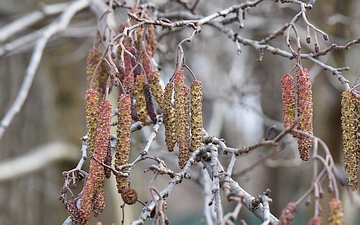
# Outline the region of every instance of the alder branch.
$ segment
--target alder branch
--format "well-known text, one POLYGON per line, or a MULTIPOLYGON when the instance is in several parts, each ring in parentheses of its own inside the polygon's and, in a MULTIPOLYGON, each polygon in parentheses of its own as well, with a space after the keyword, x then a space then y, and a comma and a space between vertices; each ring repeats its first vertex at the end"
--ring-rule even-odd
MULTIPOLYGON (((231 192, 231 196, 243 197, 243 205, 249 210, 256 216, 263 221, 267 219, 265 214, 264 213, 264 208, 262 204, 260 204, 254 205, 253 203, 255 198, 238 185, 239 184, 231 178, 230 178, 223 172, 225 171, 222 166, 218 160, 217 158, 218 171, 217 171, 220 187, 224 188, 226 190, 227 188, 230 194, 231 192)), ((201 161, 204 166, 208 172, 212 180, 213 179, 214 179, 213 175, 214 173, 212 164, 212 160, 204 160, 203 157, 201 161)), ((274 215, 270 214, 269 219, 271 224, 277 224, 278 220, 274 215)))
POLYGON ((60 16, 58 20, 53 21, 44 31, 41 38, 37 42, 28 65, 23 82, 15 100, 10 108, 7 112, 4 117, 1 121, 0 128, 0 139, 1 139, 5 131, 10 124, 14 117, 21 109, 27 97, 34 78, 36 72, 41 60, 44 50, 49 39, 57 33, 65 29, 68 25, 73 16, 79 11, 89 6, 90 3, 89 0, 79 0, 70 4, 64 11, 60 16))

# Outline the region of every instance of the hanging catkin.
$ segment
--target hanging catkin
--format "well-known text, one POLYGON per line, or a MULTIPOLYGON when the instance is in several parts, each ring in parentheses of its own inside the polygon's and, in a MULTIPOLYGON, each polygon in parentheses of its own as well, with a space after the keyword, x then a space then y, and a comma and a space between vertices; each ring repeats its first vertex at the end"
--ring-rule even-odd
POLYGON ((203 126, 202 117, 202 101, 203 97, 201 92, 202 86, 201 82, 197 80, 193 80, 191 84, 190 90, 191 94, 191 149, 189 150, 194 151, 201 147, 202 139, 202 130, 203 126))
POLYGON ((358 175, 359 165, 358 134, 358 125, 359 127, 357 112, 358 103, 356 97, 352 94, 350 90, 346 90, 342 93, 341 106, 341 125, 342 129, 343 149, 343 162, 345 170, 347 177, 348 184, 354 192, 358 187, 358 175))
MULTIPOLYGON (((131 140, 131 129, 130 131, 131 124, 131 99, 129 94, 120 94, 118 102, 118 116, 117 135, 117 139, 115 157, 115 163, 116 167, 120 167, 127 164, 129 159, 131 140)), ((116 178, 118 191, 120 194, 124 188, 128 186, 128 181, 127 177, 118 175, 116 178)), ((125 170, 120 170, 120 172, 125 172, 125 170)))
MULTIPOLYGON (((298 130, 305 132, 311 135, 313 134, 313 109, 312 92, 311 88, 312 88, 309 75, 306 68, 297 70, 297 108, 299 121, 298 130)), ((313 139, 309 137, 302 135, 298 135, 298 147, 301 159, 305 161, 309 160, 309 153, 311 148, 313 144, 313 139)))

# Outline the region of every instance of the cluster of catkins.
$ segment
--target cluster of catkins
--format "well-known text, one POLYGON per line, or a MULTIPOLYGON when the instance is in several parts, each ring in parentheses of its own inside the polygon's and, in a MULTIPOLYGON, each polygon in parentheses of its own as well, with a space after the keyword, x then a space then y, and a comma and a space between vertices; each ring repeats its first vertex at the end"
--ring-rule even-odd
POLYGON ((180 168, 184 167, 189 157, 189 153, 201 147, 202 139, 202 130, 203 126, 202 121, 202 93, 201 91, 202 87, 201 82, 197 80, 193 80, 190 87, 190 92, 184 81, 185 79, 183 70, 176 70, 172 77, 165 87, 164 94, 163 109, 164 121, 166 130, 165 133, 165 142, 169 151, 172 152, 177 144, 179 151, 179 159, 178 163, 180 168))
POLYGON ((358 117, 360 110, 360 106, 359 102, 354 94, 348 89, 342 93, 341 106, 341 121, 343 144, 343 162, 347 178, 348 184, 353 191, 357 190, 358 186, 358 174, 360 158, 359 139, 359 124, 358 117))
MULTIPOLYGON (((306 68, 301 68, 296 71, 296 86, 295 88, 294 78, 290 74, 286 74, 281 78, 282 92, 283 114, 284 125, 285 129, 290 128, 294 123, 296 118, 298 119, 298 123, 295 127, 295 129, 299 130, 311 135, 313 134, 313 106, 311 84, 309 76, 306 68)), ((309 153, 311 148, 313 144, 313 139, 307 136, 299 134, 300 133, 291 132, 292 136, 298 140, 298 148, 300 155, 301 159, 305 161, 309 160, 309 153)))
MULTIPOLYGON (((143 125, 147 125, 157 122, 157 116, 154 108, 156 103, 162 112, 166 131, 166 143, 169 151, 173 151, 177 144, 179 151, 179 167, 183 168, 191 152, 200 147, 202 142, 202 103, 201 82, 197 80, 192 81, 190 89, 185 85, 184 71, 176 71, 163 91, 160 82, 160 76, 158 71, 153 70, 151 62, 157 43, 154 28, 151 24, 146 26, 138 26, 132 34, 118 41, 116 50, 108 54, 101 51, 99 47, 92 47, 87 57, 87 82, 88 88, 85 94, 87 131, 87 148, 90 161, 90 167, 83 189, 78 196, 64 203, 74 224, 88 224, 92 212, 96 216, 100 215, 105 207, 105 195, 104 188, 105 178, 109 178, 113 171, 116 177, 117 188, 125 204, 133 204, 138 200, 137 192, 130 188, 128 163, 131 144, 131 126, 133 122, 138 121, 143 125), (118 87, 119 93, 117 104, 117 122, 112 124, 112 105, 106 98, 114 87, 118 87), (110 129, 112 125, 117 125, 116 133, 117 133, 116 147, 113 155, 110 148, 110 129), (114 156, 114 165, 111 164, 114 156)), ((137 21, 130 20, 120 25, 119 32, 121 33, 128 27, 138 23, 137 21)), ((148 14, 131 9, 135 13, 144 16, 149 16, 148 14)))
MULTIPOLYGON (((339 199, 333 198, 329 201, 328 205, 327 214, 327 224, 330 225, 344 225, 344 215, 342 203, 339 199)), ((282 210, 281 216, 280 216, 278 225, 291 225, 294 219, 295 215, 297 211, 297 206, 295 202, 289 202, 286 207, 282 210)), ((322 225, 322 218, 319 214, 309 220, 307 224, 310 225, 322 225)))

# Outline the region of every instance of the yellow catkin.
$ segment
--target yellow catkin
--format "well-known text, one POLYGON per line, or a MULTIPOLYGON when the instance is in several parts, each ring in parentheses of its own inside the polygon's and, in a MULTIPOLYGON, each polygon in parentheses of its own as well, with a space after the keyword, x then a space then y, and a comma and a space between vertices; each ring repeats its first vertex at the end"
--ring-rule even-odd
POLYGON ((85 110, 86 114, 87 132, 88 139, 87 140, 87 148, 89 157, 91 157, 93 154, 95 147, 95 137, 98 118, 98 94, 96 90, 92 89, 88 89, 86 92, 85 97, 85 110))
POLYGON ((91 210, 95 211, 95 215, 100 214, 105 206, 104 191, 104 179, 105 181, 104 167, 98 162, 104 162, 109 147, 110 137, 111 114, 112 108, 111 103, 106 100, 100 101, 99 110, 98 124, 96 132, 95 150, 93 156, 90 161, 90 167, 88 175, 81 197, 81 206, 80 210, 81 224, 87 224, 90 217, 91 210), (101 208, 96 206, 94 207, 94 199, 95 194, 102 195, 104 197, 96 201, 103 201, 96 205, 101 206, 101 208))
POLYGON ((348 184, 354 192, 358 187, 358 172, 359 168, 358 153, 358 137, 357 135, 359 123, 358 122, 357 110, 358 104, 356 97, 352 94, 350 90, 346 90, 342 93, 341 106, 341 124, 342 128, 343 150, 343 162, 345 170, 347 177, 348 184))
POLYGON ((344 225, 344 214, 342 202, 338 199, 333 198, 329 201, 328 210, 328 224, 331 225, 344 225))
POLYGON ((175 129, 176 131, 175 122, 175 116, 174 111, 172 106, 172 102, 173 88, 174 86, 172 82, 169 82, 165 87, 164 92, 163 113, 165 129, 165 142, 169 151, 171 152, 174 151, 174 148, 176 144, 175 129))
POLYGON ((163 111, 163 92, 162 88, 160 84, 160 76, 158 71, 152 71, 149 73, 148 80, 148 84, 150 88, 152 95, 153 95, 155 100, 163 111))
MULTIPOLYGON (((286 74, 282 77, 281 81, 282 95, 283 110, 283 114, 284 128, 286 129, 292 126, 295 120, 296 104, 295 88, 294 79, 290 74, 286 74)), ((297 137, 297 133, 292 133, 293 137, 297 137)))
MULTIPOLYGON (((311 135, 313 134, 313 109, 312 92, 311 88, 312 88, 309 75, 306 68, 301 69, 297 70, 297 108, 299 121, 298 130, 305 132, 311 135)), ((301 159, 305 161, 309 160, 309 153, 311 148, 313 144, 313 139, 309 137, 303 135, 299 135, 298 140, 298 147, 301 159)))
POLYGON ((201 92, 202 86, 201 82, 197 80, 193 80, 190 88, 191 96, 191 149, 189 150, 194 151, 201 147, 202 139, 202 130, 203 126, 202 115, 202 101, 203 97, 201 92))
POLYGON ((137 76, 136 77, 135 83, 134 96, 136 101, 135 104, 135 108, 139 119, 144 125, 148 123, 147 119, 146 102, 144 92, 145 76, 143 75, 139 75, 137 76))
POLYGON ((184 81, 185 80, 183 71, 175 71, 173 78, 174 80, 174 107, 175 123, 176 129, 175 131, 176 141, 178 144, 184 141, 185 137, 185 128, 183 123, 182 122, 182 118, 183 118, 185 114, 184 109, 184 89, 183 87, 185 86, 184 81))
POLYGON ((281 216, 280 216, 278 225, 291 225, 297 211, 297 206, 295 202, 289 202, 286 207, 282 210, 281 216))
POLYGON ((183 86, 182 96, 183 112, 181 116, 176 119, 176 120, 181 121, 180 122, 182 126, 182 140, 178 140, 179 152, 179 159, 178 163, 180 168, 182 169, 185 165, 188 160, 190 151, 189 150, 191 138, 190 140, 190 102, 189 89, 185 86, 183 86))
MULTIPOLYGON (((117 135, 117 139, 115 157, 115 165, 118 167, 125 165, 128 163, 130 151, 131 141, 131 129, 130 131, 131 123, 131 98, 129 94, 120 94, 118 102, 118 116, 117 135)), ((127 177, 121 176, 116 177, 118 191, 120 194, 124 187, 128 187, 128 181, 127 177)), ((119 172, 125 172, 123 169, 119 172)))

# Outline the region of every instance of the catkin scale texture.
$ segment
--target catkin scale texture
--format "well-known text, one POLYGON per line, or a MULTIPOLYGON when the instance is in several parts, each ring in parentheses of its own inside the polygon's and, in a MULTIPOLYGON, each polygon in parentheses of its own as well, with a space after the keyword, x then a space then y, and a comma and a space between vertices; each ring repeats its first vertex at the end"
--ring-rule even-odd
POLYGON ((296 104, 295 88, 294 79, 290 74, 286 74, 282 77, 281 82, 282 94, 283 112, 284 129, 291 127, 295 120, 296 104))
MULTIPOLYGON (((313 134, 313 109, 312 92, 311 87, 312 89, 310 78, 306 68, 297 70, 297 109, 299 121, 298 130, 305 132, 311 135, 313 134)), ((309 137, 302 135, 298 135, 298 147, 301 159, 305 161, 309 160, 309 153, 311 148, 313 144, 313 139, 309 137)))
POLYGON ((90 212, 93 210, 96 215, 100 214, 105 206, 105 201, 104 184, 105 176, 104 167, 98 162, 104 162, 107 154, 107 150, 109 146, 110 138, 111 115, 112 107, 110 101, 104 100, 100 102, 99 108, 99 112, 98 123, 96 131, 95 150, 93 156, 96 160, 92 159, 90 161, 90 167, 88 175, 81 197, 81 206, 80 210, 81 224, 86 224, 90 217, 90 212), (96 199, 94 195, 98 195, 96 199), (96 201, 94 205, 94 200, 96 201))
POLYGON ((92 89, 87 89, 85 95, 85 106, 87 133, 88 138, 87 143, 87 148, 89 157, 91 157, 93 154, 95 147, 95 137, 98 118, 98 94, 96 90, 92 89))
POLYGON ((164 118, 165 130, 165 142, 167 146, 169 152, 173 152, 176 144, 175 130, 175 116, 172 104, 173 89, 174 85, 172 82, 170 82, 166 84, 164 91, 163 114, 164 118))
POLYGON ((291 225, 295 215, 297 211, 297 206, 295 202, 289 202, 286 207, 282 210, 281 216, 280 216, 278 225, 291 225))
POLYGON ((197 80, 193 80, 191 84, 190 90, 191 96, 191 147, 191 151, 195 151, 197 149, 201 147, 202 139, 202 130, 203 126, 202 115, 202 101, 203 97, 201 92, 202 86, 201 82, 197 80))
POLYGON ((328 224, 331 225, 344 225, 344 214, 342 202, 339 199, 333 198, 329 201, 328 208, 328 224))
MULTIPOLYGON (((120 94, 118 101, 118 116, 117 135, 117 139, 115 157, 115 165, 118 167, 125 165, 128 163, 130 151, 131 141, 131 129, 130 131, 131 123, 131 98, 129 94, 120 94)), ((122 189, 126 187, 128 182, 127 177, 119 176, 116 177, 118 192, 121 193, 122 189)), ((123 170, 119 172, 124 172, 123 170)))
POLYGON ((357 136, 359 123, 358 124, 357 108, 358 104, 356 97, 352 94, 350 90, 346 90, 342 93, 341 106, 341 121, 343 144, 343 162, 345 170, 347 177, 348 184, 354 192, 358 187, 358 181, 359 159, 359 153, 358 134, 357 136))

